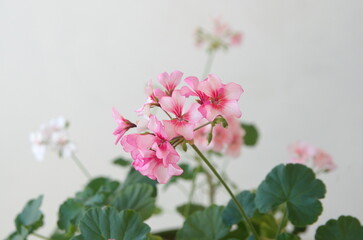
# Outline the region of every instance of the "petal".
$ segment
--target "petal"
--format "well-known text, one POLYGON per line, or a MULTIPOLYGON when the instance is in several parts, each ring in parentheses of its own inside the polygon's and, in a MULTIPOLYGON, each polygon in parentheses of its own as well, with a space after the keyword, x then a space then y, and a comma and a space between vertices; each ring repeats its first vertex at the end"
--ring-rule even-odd
POLYGON ((199 82, 198 78, 194 76, 189 76, 191 77, 188 77, 184 80, 195 92, 198 88, 199 82))
POLYGON ((243 115, 242 114, 239 108, 237 101, 233 100, 229 100, 231 101, 224 101, 219 104, 223 107, 221 107, 221 111, 223 116, 226 117, 235 116, 233 117, 239 118, 243 115))
POLYGON ((162 73, 158 75, 158 79, 161 85, 165 87, 166 88, 167 88, 169 81, 169 74, 167 72, 163 72, 165 73, 162 73))
POLYGON ((212 121, 219 115, 221 115, 221 112, 219 108, 214 104, 206 104, 202 106, 204 107, 198 109, 201 113, 208 121, 212 121))
POLYGON ((192 140, 194 136, 194 127, 195 125, 191 123, 185 122, 184 121, 182 122, 179 121, 174 124, 176 134, 182 136, 187 140, 192 140))
POLYGON ((199 104, 195 103, 193 103, 190 107, 188 111, 183 115, 183 119, 184 119, 191 123, 196 123, 200 121, 203 117, 201 113, 198 110, 198 109, 200 106, 199 104))
POLYGON ((226 100, 236 100, 238 101, 241 95, 244 91, 240 85, 235 83, 227 83, 223 88, 223 98, 226 100))
POLYGON ((212 74, 209 74, 207 79, 199 83, 198 90, 199 90, 203 92, 210 97, 214 97, 222 86, 221 81, 218 77, 212 74))
POLYGON ((170 76, 170 81, 171 83, 174 87, 175 88, 181 81, 183 74, 183 73, 177 70, 173 72, 172 72, 170 76))
POLYGON ((171 139, 177 136, 177 134, 175 130, 175 124, 172 122, 175 120, 163 120, 163 124, 164 124, 167 137, 167 139, 171 139))

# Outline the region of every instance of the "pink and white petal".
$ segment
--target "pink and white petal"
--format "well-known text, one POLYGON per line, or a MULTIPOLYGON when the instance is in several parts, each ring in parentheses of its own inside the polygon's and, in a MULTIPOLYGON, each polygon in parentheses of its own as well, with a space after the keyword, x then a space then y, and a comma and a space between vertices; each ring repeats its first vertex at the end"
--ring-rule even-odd
POLYGON ((158 75, 158 80, 162 86, 165 86, 163 87, 167 88, 169 81, 169 74, 166 72, 162 73, 158 75))
POLYGON ((187 77, 184 81, 195 91, 198 90, 199 80, 198 78, 194 76, 189 76, 191 77, 187 77))
POLYGON ((163 120, 163 125, 164 123, 165 130, 167 137, 167 139, 171 139, 177 136, 177 134, 175 130, 175 120, 163 120))
POLYGON ((186 114, 183 115, 183 118, 187 120, 188 122, 192 123, 196 123, 200 121, 203 117, 201 113, 199 111, 200 104, 196 103, 193 103, 190 107, 186 114))
POLYGON ((164 184, 168 182, 168 181, 172 176, 176 176, 181 175, 183 171, 179 166, 175 165, 169 165, 166 169, 165 167, 161 165, 157 165, 154 169, 154 173, 157 179, 157 180, 160 184, 164 184))
POLYGON ((203 108, 199 108, 199 110, 205 118, 209 121, 213 121, 217 116, 222 114, 220 110, 217 105, 211 104, 206 104, 202 106, 204 107, 203 108))
POLYGON ((223 99, 228 100, 236 100, 238 101, 241 95, 244 91, 242 87, 238 84, 234 83, 228 83, 222 88, 223 90, 223 99))
POLYGON ((119 123, 123 122, 122 120, 123 118, 115 108, 112 108, 112 114, 117 123, 119 123))
POLYGON ((172 97, 166 96, 162 97, 159 101, 159 103, 161 107, 164 111, 170 112, 175 114, 174 111, 176 109, 176 105, 175 101, 172 97))
POLYGON ((170 84, 168 85, 173 85, 174 88, 180 83, 183 75, 183 73, 177 70, 173 72, 172 72, 170 76, 170 84))
POLYGON ((180 90, 181 95, 187 97, 193 96, 197 96, 197 94, 188 87, 187 86, 183 86, 180 90))
POLYGON ((187 140, 192 140, 194 136, 194 128, 195 124, 193 124, 185 122, 179 122, 174 125, 176 134, 182 136, 187 140))
POLYGON ((220 102, 222 115, 225 117, 234 117, 239 118, 243 115, 242 114, 239 108, 237 101, 233 100, 229 100, 231 101, 224 101, 220 102))
POLYGON ((221 81, 216 75, 210 74, 209 74, 207 79, 199 83, 198 90, 202 91, 203 92, 210 97, 215 97, 216 94, 222 86, 221 81))

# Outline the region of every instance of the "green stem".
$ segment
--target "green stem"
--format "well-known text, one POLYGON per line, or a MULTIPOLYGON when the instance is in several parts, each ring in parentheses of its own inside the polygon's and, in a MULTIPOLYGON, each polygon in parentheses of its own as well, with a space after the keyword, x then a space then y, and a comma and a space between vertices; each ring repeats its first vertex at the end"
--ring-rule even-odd
POLYGON ((196 131, 212 123, 213 122, 208 122, 204 124, 203 124, 200 126, 194 129, 193 131, 196 131))
POLYGON ((188 203, 184 211, 184 215, 186 219, 189 215, 190 208, 192 203, 193 198, 196 186, 196 180, 197 172, 196 170, 193 174, 192 179, 192 184, 190 192, 188 198, 188 203))
POLYGON ((41 239, 46 240, 51 240, 51 239, 44 236, 35 232, 31 233, 31 234, 41 239))
POLYGON ((276 234, 275 238, 277 239, 277 238, 280 234, 283 228, 286 223, 287 219, 287 213, 288 213, 286 204, 284 205, 283 216, 280 223, 277 231, 276 234))
POLYGON ((215 55, 215 51, 212 50, 208 52, 208 58, 205 66, 203 75, 203 79, 207 77, 207 76, 210 72, 211 68, 215 55))
POLYGON ((90 173, 89 172, 81 162, 75 154, 72 154, 72 158, 76 164, 80 169, 85 176, 89 179, 91 179, 92 178, 90 173))
POLYGON ((256 230, 252 224, 250 220, 240 204, 229 187, 220 175, 209 161, 202 153, 196 145, 192 144, 190 144, 191 146, 197 154, 201 157, 204 162, 210 169, 213 173, 215 175, 225 188, 235 203, 238 209, 243 217, 247 223, 251 232, 252 232, 255 237, 256 240, 259 240, 259 237, 256 230))

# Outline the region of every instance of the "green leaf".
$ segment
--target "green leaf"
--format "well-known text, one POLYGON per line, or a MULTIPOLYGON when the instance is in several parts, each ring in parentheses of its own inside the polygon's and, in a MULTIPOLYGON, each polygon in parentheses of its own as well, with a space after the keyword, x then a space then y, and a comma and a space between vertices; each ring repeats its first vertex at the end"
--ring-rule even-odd
POLYGON ((281 233, 283 234, 279 234, 279 237, 278 235, 277 240, 299 240, 301 239, 297 236, 290 233, 281 233))
POLYGON ((363 227, 360 223, 358 219, 350 216, 341 216, 336 220, 330 220, 324 225, 319 227, 316 232, 315 237, 316 240, 363 240, 363 227))
POLYGON ((23 209, 21 213, 16 217, 15 222, 17 229, 18 232, 21 232, 21 226, 25 227, 28 231, 30 233, 37 229, 43 225, 43 215, 41 211, 40 212, 40 207, 42 203, 43 196, 40 196, 36 199, 30 200, 23 209))
POLYGON ((237 229, 234 230, 228 233, 223 239, 228 240, 246 240, 249 235, 249 231, 248 231, 245 223, 243 222, 241 222, 237 224, 237 229))
POLYGON ((84 205, 92 207, 97 206, 102 206, 108 204, 109 197, 117 190, 120 185, 119 181, 115 181, 105 177, 100 177, 93 179, 90 181, 82 192, 77 193, 75 199, 83 203, 84 205))
POLYGON ((205 206, 199 204, 195 204, 191 203, 192 204, 187 203, 182 205, 181 205, 177 207, 177 209, 178 213, 182 215, 183 217, 187 217, 197 211, 204 210, 205 208, 205 206))
POLYGON ((157 184, 159 183, 155 180, 153 180, 141 174, 133 168, 131 168, 121 188, 123 189, 131 185, 138 183, 145 183, 151 185, 153 188, 153 197, 156 197, 157 193, 156 183, 157 184))
POLYGON ((257 141, 258 141, 259 135, 257 128, 252 124, 241 123, 241 127, 244 129, 245 133, 244 138, 243 136, 244 144, 244 145, 248 146, 252 146, 256 145, 257 141))
POLYGON ((177 236, 177 240, 217 240, 221 239, 227 235, 229 231, 229 227, 224 224, 222 218, 222 213, 225 207, 212 205, 208 208, 202 211, 198 211, 188 217, 184 223, 183 227, 178 231, 177 236))
POLYGON ((75 233, 80 220, 84 214, 89 208, 94 207, 100 206, 109 205, 121 183, 105 177, 97 177, 99 178, 92 179, 86 186, 83 191, 77 193, 75 198, 69 199, 64 202, 60 207, 58 213, 58 227, 61 229, 66 231, 65 234, 68 237, 72 237, 75 233))
POLYGON ((271 171, 260 185, 257 190, 255 203, 260 212, 265 213, 280 205, 281 204, 286 203, 288 214, 288 218, 295 226, 305 226, 315 222, 322 211, 322 203, 318 200, 325 196, 325 186, 322 181, 316 179, 313 171, 304 165, 298 164, 293 164, 281 165, 283 164, 277 166, 271 171))
POLYGON ((11 234, 11 235, 6 238, 6 240, 26 240, 29 233, 27 229, 24 227, 22 225, 20 231, 16 231, 11 234))
POLYGON ((11 240, 23 240, 27 239, 27 236, 43 225, 43 215, 40 209, 41 204, 42 204, 43 197, 42 195, 37 198, 29 201, 27 203, 24 207, 21 213, 17 215, 15 219, 16 231, 6 238, 6 239, 11 240))
POLYGON ((77 201, 74 199, 69 199, 63 203, 60 207, 59 210, 59 214, 58 227, 61 229, 68 231, 70 230, 72 226, 77 225, 80 219, 84 213, 85 211, 85 206, 81 203, 77 201))
MULTIPOLYGON (((236 197, 238 201, 239 202, 249 218, 251 218, 256 210, 255 199, 255 194, 249 191, 243 191, 236 196, 236 197)), ((228 203, 228 204, 224 211, 222 216, 224 221, 228 226, 232 226, 234 224, 238 223, 242 220, 242 216, 237 206, 233 200, 231 199, 228 203)))
POLYGON ((113 206, 119 211, 127 209, 132 209, 139 213, 142 219, 144 220, 150 217, 153 213, 155 209, 155 197, 153 197, 153 188, 151 185, 143 183, 142 184, 134 184, 129 186, 122 190, 120 194, 113 203, 113 206))
POLYGON ((278 227, 276 220, 272 215, 268 214, 261 214, 257 210, 251 220, 257 231, 261 237, 274 238, 276 238, 275 237, 278 227))
POLYGON ((132 210, 125 210, 118 213, 116 209, 109 207, 104 208, 95 208, 88 211, 80 223, 80 227, 81 235, 72 239, 75 240, 79 240, 83 239, 90 240, 106 240, 110 239, 121 240, 146 240, 150 231, 150 227, 141 221, 140 216, 132 210))
POLYGON ((126 167, 130 166, 132 161, 128 159, 126 159, 122 157, 119 157, 117 158, 112 161, 113 163, 114 164, 118 166, 125 167, 126 167))

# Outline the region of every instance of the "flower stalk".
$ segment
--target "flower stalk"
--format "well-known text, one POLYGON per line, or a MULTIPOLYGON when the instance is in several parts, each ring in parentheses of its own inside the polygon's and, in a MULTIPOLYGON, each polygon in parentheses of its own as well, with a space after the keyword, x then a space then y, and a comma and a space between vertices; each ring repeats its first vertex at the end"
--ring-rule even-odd
POLYGON ((259 236, 256 230, 252 224, 250 220, 240 204, 229 187, 226 183, 221 176, 214 167, 209 161, 203 154, 196 145, 192 144, 189 144, 209 168, 222 184, 225 188, 235 203, 242 216, 247 223, 250 230, 255 237, 256 240, 259 240, 259 236))
POLYGON ((75 154, 73 152, 72 157, 72 158, 76 164, 85 176, 89 179, 93 178, 92 177, 88 170, 86 168, 75 154))

